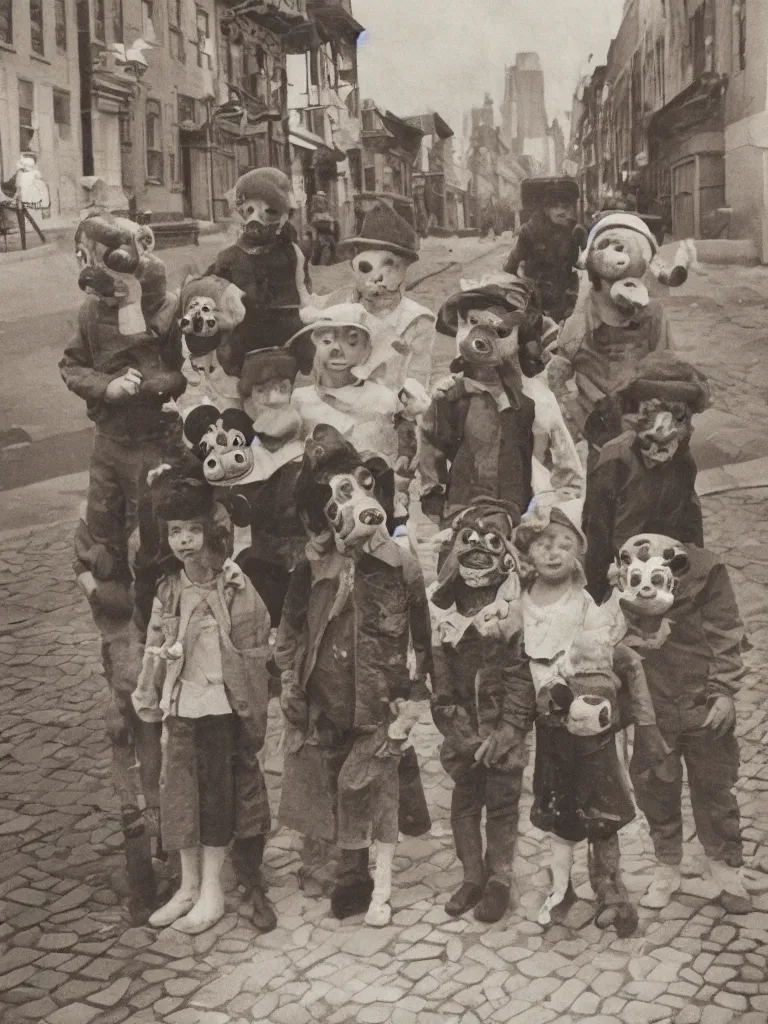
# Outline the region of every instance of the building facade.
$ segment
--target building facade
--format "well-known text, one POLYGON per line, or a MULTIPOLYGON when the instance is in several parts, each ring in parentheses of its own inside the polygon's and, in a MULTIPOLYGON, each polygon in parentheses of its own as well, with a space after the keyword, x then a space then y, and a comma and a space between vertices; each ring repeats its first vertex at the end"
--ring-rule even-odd
POLYGON ((596 68, 588 82, 581 84, 580 122, 573 129, 572 143, 581 160, 580 172, 587 204, 597 208, 610 196, 629 195, 640 211, 660 215, 675 236, 751 238, 768 263, 768 5, 756 0, 627 0, 620 29, 611 45, 605 67, 596 68))
POLYGON ((0 0, 0 180, 7 182, 14 176, 20 155, 26 152, 33 153, 50 192, 50 210, 34 215, 53 222, 71 219, 80 207, 81 148, 80 125, 78 114, 80 84, 75 0, 0 0))
POLYGON ((360 229, 363 216, 377 201, 384 199, 401 215, 416 225, 418 220, 414 207, 413 168, 421 147, 423 131, 387 110, 382 110, 371 100, 364 100, 361 105, 361 170, 362 190, 355 195, 355 234, 360 229))
POLYGON ((454 151, 454 132, 438 113, 430 112, 425 114, 409 116, 404 120, 423 131, 420 148, 414 165, 413 176, 414 191, 422 197, 425 221, 424 230, 427 234, 433 231, 452 233, 465 229, 467 223, 465 190, 461 186, 454 151))

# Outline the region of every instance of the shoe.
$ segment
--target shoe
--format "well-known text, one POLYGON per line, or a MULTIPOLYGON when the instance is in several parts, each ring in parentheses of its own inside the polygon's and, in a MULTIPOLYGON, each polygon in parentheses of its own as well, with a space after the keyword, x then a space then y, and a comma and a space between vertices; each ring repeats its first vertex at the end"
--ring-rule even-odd
POLYGON ((653 878, 649 887, 646 892, 640 900, 640 906, 649 909, 662 909, 670 903, 672 897, 679 889, 682 883, 682 877, 679 865, 661 864, 656 865, 653 878))
POLYGON ((465 882, 461 886, 450 898, 445 906, 445 912, 450 916, 456 918, 461 916, 479 903, 483 894, 482 887, 474 883, 469 883, 465 882))
POLYGON ((251 918, 252 923, 257 930, 263 933, 272 932, 277 926, 277 915, 274 906, 260 887, 255 887, 251 894, 251 900, 253 908, 253 912, 251 918))
POLYGON ((334 917, 340 920, 366 913, 369 907, 374 887, 373 879, 369 877, 343 886, 336 885, 331 895, 331 912, 334 917))
POLYGON ((195 905, 199 897, 199 892, 184 892, 180 890, 166 903, 162 906, 149 917, 147 922, 151 928, 166 928, 189 913, 195 905))
POLYGON ((481 899, 474 909, 474 916, 476 920, 485 923, 495 923, 501 920, 509 908, 510 900, 510 886, 496 880, 492 879, 486 884, 481 899))
POLYGON ((720 889, 719 902, 725 908, 727 913, 741 915, 750 913, 753 908, 750 897, 746 889, 740 868, 730 866, 722 861, 718 861, 708 858, 709 871, 716 887, 720 889))

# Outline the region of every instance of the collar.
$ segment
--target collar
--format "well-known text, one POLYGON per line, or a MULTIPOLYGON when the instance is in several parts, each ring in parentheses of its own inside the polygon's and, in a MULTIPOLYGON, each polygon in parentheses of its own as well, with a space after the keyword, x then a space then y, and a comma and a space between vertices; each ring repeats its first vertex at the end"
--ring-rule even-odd
POLYGON ((497 386, 463 376, 465 391, 469 394, 477 394, 486 393, 492 396, 499 412, 511 408, 511 400, 500 380, 497 386))
POLYGON ((402 565, 401 549, 382 528, 380 531, 373 535, 369 541, 364 545, 363 551, 367 554, 381 561, 387 565, 394 568, 402 565))
MULTIPOLYGON (((588 328, 591 330, 595 330, 605 323, 601 315, 598 303, 593 289, 590 289, 585 305, 585 312, 588 328)), ((627 327, 639 325, 650 317, 649 305, 642 310, 624 321, 621 327, 627 327)))
POLYGON ((306 543, 305 552, 311 568, 313 583, 326 579, 333 580, 339 578, 343 570, 350 559, 343 555, 334 546, 329 552, 321 553, 312 547, 311 543, 306 543))

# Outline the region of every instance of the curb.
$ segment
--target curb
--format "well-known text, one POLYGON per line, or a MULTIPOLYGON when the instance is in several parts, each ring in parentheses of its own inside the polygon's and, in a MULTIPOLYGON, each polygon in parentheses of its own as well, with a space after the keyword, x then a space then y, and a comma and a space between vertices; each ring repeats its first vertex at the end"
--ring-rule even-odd
POLYGON ((49 257, 59 252, 59 245, 55 242, 49 242, 31 249, 0 253, 0 265, 6 265, 49 257))
POLYGON ((704 471, 697 476, 696 491, 700 497, 711 496, 744 489, 751 489, 768 488, 768 456, 744 462, 732 464, 704 471))

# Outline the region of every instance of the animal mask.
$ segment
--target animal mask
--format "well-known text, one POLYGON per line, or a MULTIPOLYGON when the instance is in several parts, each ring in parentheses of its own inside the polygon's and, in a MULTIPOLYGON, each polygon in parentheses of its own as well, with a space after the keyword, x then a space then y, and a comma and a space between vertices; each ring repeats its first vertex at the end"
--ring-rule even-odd
POLYGON ((357 291, 363 300, 374 301, 383 297, 402 294, 406 272, 412 259, 384 250, 369 249, 357 253, 351 261, 357 291))
POLYGON ((223 337, 228 335, 245 317, 245 307, 242 300, 244 292, 234 285, 213 275, 186 282, 182 289, 180 299, 181 314, 179 325, 190 353, 194 356, 202 356, 218 347, 223 337))
POLYGON ((364 460, 335 429, 327 425, 319 425, 305 443, 305 453, 297 488, 297 508, 310 533, 321 535, 331 529, 338 550, 346 555, 358 551, 377 534, 386 534, 387 514, 380 498, 383 478, 387 477, 385 486, 390 500, 393 490, 392 472, 380 458, 364 460))
POLYGON ((118 324, 120 333, 126 335, 145 333, 147 328, 141 306, 142 288, 139 278, 142 267, 142 259, 154 249, 154 236, 151 227, 106 214, 92 214, 79 222, 75 235, 75 251, 80 271, 78 282, 81 289, 87 293, 111 302, 118 307, 118 324))
POLYGON ((647 306, 649 301, 648 291, 642 280, 654 255, 652 244, 644 235, 629 228, 617 227, 602 231, 591 245, 586 260, 586 268, 591 277, 609 283, 610 295, 613 302, 627 316, 638 312, 647 306))
POLYGON ((458 579, 471 589, 499 587, 505 583, 505 593, 511 596, 519 596, 519 560, 513 544, 515 520, 511 508, 503 502, 493 499, 481 499, 458 515, 452 524, 450 548, 431 599, 436 608, 450 608, 455 602, 454 584, 458 579))
POLYGON ((500 307, 490 307, 483 309, 474 309, 467 311, 466 315, 459 314, 456 338, 458 358, 479 369, 497 368, 513 359, 517 355, 518 347, 517 341, 518 337, 519 317, 517 313, 507 313, 500 307))
POLYGON ((609 579, 621 594, 619 602, 623 610, 633 618, 662 617, 672 608, 678 578, 689 569, 689 559, 682 545, 670 538, 654 534, 641 534, 629 539, 621 548, 616 565, 609 572, 609 579))
POLYGON ((246 357, 239 384, 244 409, 250 418, 255 432, 267 447, 276 448, 300 437, 304 431, 300 414, 291 403, 294 382, 297 372, 296 362, 288 352, 279 348, 259 350, 246 357))
POLYGON ((204 475, 209 484, 230 485, 241 482, 254 468, 254 450, 252 446, 256 439, 256 435, 248 415, 241 410, 227 409, 223 413, 211 405, 202 405, 192 410, 184 422, 184 436, 187 443, 202 462, 204 475))
POLYGON ((671 460, 677 451, 680 444, 690 438, 692 431, 691 417, 693 412, 685 403, 659 399, 647 399, 638 403, 637 411, 633 413, 625 413, 622 418, 624 428, 632 430, 637 434, 643 459, 649 465, 663 464, 671 460))
POLYGON ((260 246, 275 240, 296 204, 290 181, 284 173, 275 168, 259 168, 245 173, 237 180, 235 188, 235 207, 244 222, 243 238, 249 245, 260 246))
MULTIPOLYGON (((373 351, 372 332, 379 322, 358 303, 344 303, 322 310, 307 306, 301 310, 301 318, 306 325, 286 343, 285 348, 296 361, 300 371, 306 374, 314 372, 319 382, 328 386, 338 386, 335 382, 346 377, 355 367, 360 367, 370 359, 373 351)), ((380 332, 377 359, 388 354, 390 348, 387 337, 380 332)))

